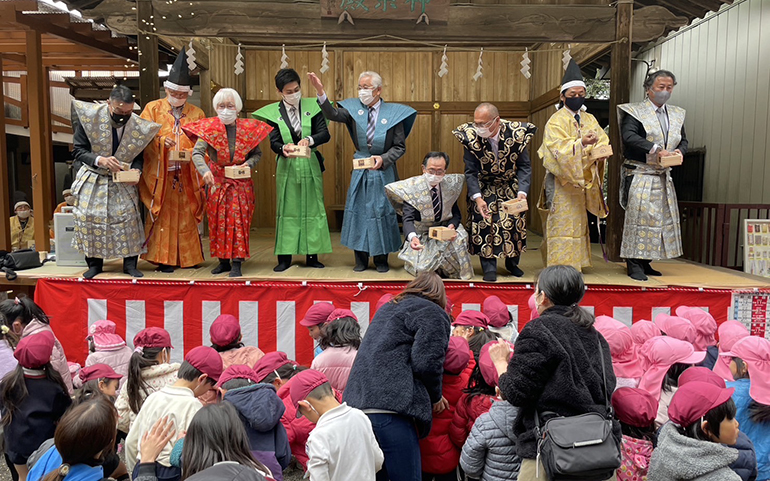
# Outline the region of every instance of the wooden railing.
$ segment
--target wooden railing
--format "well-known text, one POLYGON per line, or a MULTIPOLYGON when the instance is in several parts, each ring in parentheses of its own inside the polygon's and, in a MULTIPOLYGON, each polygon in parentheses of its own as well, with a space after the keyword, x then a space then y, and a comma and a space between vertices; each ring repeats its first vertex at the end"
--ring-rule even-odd
POLYGON ((690 202, 679 202, 683 247, 683 258, 705 264, 736 269, 743 269, 743 220, 748 219, 770 219, 770 204, 725 204, 690 202))

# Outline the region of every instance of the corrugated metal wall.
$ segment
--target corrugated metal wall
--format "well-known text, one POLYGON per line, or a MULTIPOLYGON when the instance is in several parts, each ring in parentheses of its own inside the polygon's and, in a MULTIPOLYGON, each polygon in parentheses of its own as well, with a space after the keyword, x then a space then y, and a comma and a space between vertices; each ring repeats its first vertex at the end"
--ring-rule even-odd
MULTIPOLYGON (((678 84, 672 96, 671 103, 687 109, 686 129, 691 148, 703 147, 707 148, 704 185, 704 201, 722 203, 770 203, 770 136, 767 131, 770 119, 770 0, 744 0, 723 8, 705 19, 675 33, 655 46, 639 53, 636 57, 648 61, 655 59, 655 67, 673 71, 677 77, 678 84)), ((634 102, 643 99, 642 85, 646 68, 644 63, 634 62, 631 97, 634 102)))

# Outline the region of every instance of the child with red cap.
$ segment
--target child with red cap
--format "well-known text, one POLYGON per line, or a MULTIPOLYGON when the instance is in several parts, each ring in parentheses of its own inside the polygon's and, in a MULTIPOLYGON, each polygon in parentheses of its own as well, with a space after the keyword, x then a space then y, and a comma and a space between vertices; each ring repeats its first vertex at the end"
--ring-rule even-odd
MULTIPOLYGON (((317 343, 325 331, 325 328, 328 318, 335 309, 334 305, 329 302, 317 302, 307 310, 304 317, 299 323, 303 326, 307 328, 310 336, 317 343)), ((314 355, 318 356, 323 350, 320 346, 316 345, 314 355)))
POLYGON ((474 358, 477 360, 482 346, 489 342, 497 340, 497 335, 489 330, 489 325, 490 319, 482 312, 474 310, 465 310, 459 314, 452 324, 452 336, 457 336, 465 338, 468 342, 471 350, 474 354, 474 358))
POLYGON ((629 387, 620 387, 613 393, 611 402, 617 418, 620 422, 623 434, 621 446, 622 462, 617 472, 617 481, 634 481, 646 479, 656 437, 655 419, 658 411, 658 401, 649 393, 641 389, 629 387))
POLYGON ((56 424, 71 404, 71 400, 67 392, 67 388, 58 372, 50 364, 51 355, 54 349, 55 338, 51 332, 45 330, 20 339, 13 356, 19 361, 16 369, 4 377, 0 386, 0 404, 2 408, 2 422, 6 459, 13 464, 21 479, 25 479, 28 471, 26 464, 28 457, 39 447, 42 442, 54 435, 56 424))
POLYGON ((122 377, 119 380, 118 391, 121 390, 128 374, 129 363, 134 351, 126 345, 126 341, 116 333, 116 327, 115 323, 109 320, 100 320, 89 326, 89 336, 86 338, 89 342, 89 354, 85 363, 85 368, 97 364, 105 364, 111 367, 117 373, 122 377))
POLYGON ((513 343, 518 335, 518 326, 514 325, 508 306, 497 296, 493 295, 486 298, 483 303, 481 312, 487 316, 489 320, 488 329, 502 339, 513 343))
POLYGON ((311 365, 311 369, 318 370, 326 375, 334 389, 343 394, 361 342, 361 330, 356 315, 348 309, 335 309, 327 319, 324 331, 319 341, 319 347, 324 351, 315 357, 311 365))
MULTIPOLYGON (((178 433, 186 430, 193 417, 202 406, 197 397, 214 388, 223 371, 221 356, 212 347, 200 346, 189 351, 178 372, 178 379, 173 385, 165 387, 147 397, 126 439, 126 465, 130 473, 138 466, 138 457, 141 439, 152 427, 157 420, 167 416, 178 433)), ((158 457, 156 463, 156 474, 159 480, 178 480, 182 476, 179 468, 171 466, 169 456, 173 447, 172 443, 168 443, 158 457)))
POLYGON ((458 402, 462 395, 462 391, 467 385, 475 363, 467 342, 463 337, 452 336, 449 341, 449 345, 444 363, 444 374, 442 380, 442 395, 447 401, 449 407, 438 413, 434 412, 430 434, 419 441, 423 476, 424 481, 453 481, 457 479, 456 469, 459 463, 460 455, 460 449, 453 444, 449 436, 450 425, 458 402))
POLYGON ((658 439, 658 444, 651 457, 647 480, 654 481, 689 480, 708 481, 740 481, 741 477, 729 467, 739 456, 738 450, 728 446, 735 445, 738 438, 739 424, 735 418, 736 406, 732 399, 734 389, 721 388, 709 382, 693 381, 681 386, 674 395, 669 408, 669 417, 671 421, 662 427, 658 439))
POLYGON ((95 364, 81 369, 78 375, 82 384, 76 393, 74 398, 76 404, 78 404, 99 395, 104 395, 111 401, 115 400, 120 379, 123 377, 114 371, 108 364, 95 364))
POLYGON ((321 372, 310 369, 297 374, 292 380, 291 387, 292 404, 297 407, 297 416, 303 416, 317 425, 308 438, 306 448, 309 458, 307 468, 310 481, 375 481, 376 473, 382 467, 384 456, 374 435, 371 423, 363 412, 338 401, 328 380, 321 372))
POLYGON ((242 341, 241 327, 238 319, 232 315, 228 314, 222 314, 215 319, 209 330, 212 347, 220 353, 223 361, 223 365, 225 369, 231 365, 237 364, 246 365, 253 368, 256 364, 265 354, 258 347, 252 346, 245 346, 242 341))

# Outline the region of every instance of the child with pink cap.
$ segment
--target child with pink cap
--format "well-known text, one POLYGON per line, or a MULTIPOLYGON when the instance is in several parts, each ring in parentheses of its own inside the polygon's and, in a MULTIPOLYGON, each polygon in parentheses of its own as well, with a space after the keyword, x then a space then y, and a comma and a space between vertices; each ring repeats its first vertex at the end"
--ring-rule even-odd
POLYGON ((132 349, 126 345, 126 341, 121 336, 116 333, 116 327, 115 323, 109 320, 100 320, 89 326, 89 336, 86 338, 89 342, 89 349, 90 353, 87 358, 85 363, 85 367, 89 367, 97 364, 105 364, 111 367, 115 372, 121 376, 118 387, 118 393, 122 388, 128 375, 129 362, 133 353, 132 349))
POLYGON ((747 336, 735 342, 730 351, 720 354, 731 360, 731 369, 736 380, 726 384, 736 390, 733 396, 737 407, 737 418, 741 425, 741 429, 751 440, 754 444, 758 463, 758 480, 765 480, 770 479, 770 340, 754 336, 747 336))
POLYGON ((713 371, 722 377, 726 381, 731 381, 735 380, 730 368, 731 358, 728 356, 722 356, 723 353, 730 351, 737 341, 750 335, 748 330, 744 324, 739 321, 733 320, 729 320, 722 323, 718 329, 719 341, 718 348, 720 354, 713 367, 713 371))
POLYGON ((631 327, 631 331, 634 342, 639 349, 646 341, 654 337, 662 335, 660 328, 652 322, 648 320, 640 320, 633 323, 631 327))
POLYGON ((637 387, 643 372, 642 366, 639 361, 630 328, 621 322, 608 316, 597 316, 594 326, 603 336, 609 345, 612 358, 613 371, 616 377, 616 389, 623 387, 637 387))
POLYGON ((677 316, 687 319, 691 322, 696 331, 696 338, 694 344, 695 350, 708 352, 706 358, 701 365, 712 370, 718 356, 717 342, 715 336, 717 332, 717 325, 716 321, 712 315, 704 309, 697 307, 680 306, 676 310, 677 316))
POLYGON ((660 329, 664 335, 688 342, 695 347, 696 335, 696 330, 690 321, 684 318, 661 313, 657 315, 654 322, 660 329))
POLYGON ((658 336, 647 341, 639 351, 639 356, 645 359, 645 370, 642 376, 638 387, 650 393, 656 399, 660 401, 656 421, 658 427, 668 421, 668 406, 678 387, 678 378, 685 369, 702 361, 705 356, 705 352, 696 352, 690 343, 669 336, 658 336))

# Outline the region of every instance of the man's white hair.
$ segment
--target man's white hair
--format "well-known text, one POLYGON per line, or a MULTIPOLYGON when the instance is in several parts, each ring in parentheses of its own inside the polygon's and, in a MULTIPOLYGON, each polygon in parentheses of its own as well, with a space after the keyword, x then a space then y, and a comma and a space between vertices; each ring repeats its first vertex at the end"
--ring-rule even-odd
POLYGON ((372 86, 375 88, 382 86, 382 78, 377 72, 371 71, 363 71, 359 76, 359 83, 363 79, 367 77, 371 78, 372 86))
POLYGON ((241 111, 243 107, 243 103, 241 98, 237 91, 231 88, 222 88, 214 95, 213 102, 213 106, 215 111, 219 103, 229 99, 233 100, 236 107, 237 112, 241 111))

